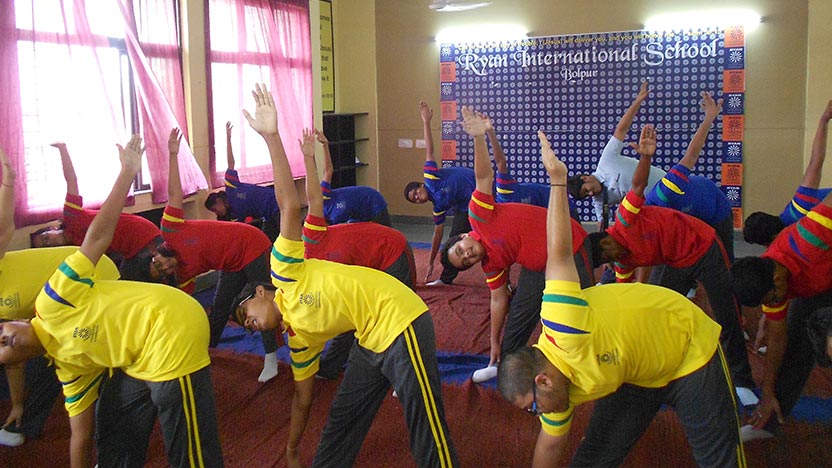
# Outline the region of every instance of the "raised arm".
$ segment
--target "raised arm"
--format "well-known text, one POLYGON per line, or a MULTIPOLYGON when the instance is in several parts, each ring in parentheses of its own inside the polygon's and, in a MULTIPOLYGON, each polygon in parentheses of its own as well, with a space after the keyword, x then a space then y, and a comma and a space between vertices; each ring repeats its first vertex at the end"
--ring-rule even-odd
POLYGON ((550 179, 550 195, 547 213, 547 258, 545 276, 547 280, 560 280, 574 282, 580 282, 572 251, 572 239, 571 224, 566 186, 568 172, 564 163, 558 159, 543 131, 538 131, 538 135, 541 145, 541 152, 542 160, 550 179))
POLYGON ((486 119, 480 114, 476 113, 468 106, 462 106, 463 126, 466 133, 474 139, 474 169, 476 181, 476 189, 481 192, 487 194, 491 194, 494 181, 494 175, 485 139, 486 125, 486 119))
POLYGON ((227 161, 227 170, 235 170, 235 161, 233 153, 232 142, 232 131, 233 127, 230 121, 228 121, 225 126, 226 130, 227 161))
POLYGON ((433 115, 433 111, 424 101, 420 101, 419 106, 420 116, 423 123, 423 130, 425 143, 426 161, 429 162, 431 161, 441 166, 441 163, 434 153, 434 144, 431 129, 431 120, 433 115))
POLYGON ((317 139, 317 141, 321 143, 323 148, 323 156, 324 166, 323 181, 330 183, 333 175, 333 168, 331 156, 328 139, 327 138, 323 131, 315 129, 314 135, 317 139))
MULTIPOLYGON (((314 216, 324 218, 323 201, 323 196, 317 172, 317 168, 315 158, 315 138, 319 133, 323 136, 322 132, 304 129, 302 139, 299 140, 300 147, 304 157, 304 162, 306 170, 306 191, 308 207, 308 214, 314 216)), ((324 147, 329 146, 324 143, 324 147)))
POLYGON ((506 157, 499 142, 498 138, 491 119, 487 115, 482 114, 486 121, 486 135, 491 144, 493 155, 497 168, 498 173, 507 174, 508 170, 506 157))
POLYGON ((824 112, 821 116, 818 125, 812 147, 810 160, 800 184, 802 186, 816 189, 819 187, 822 173, 822 168, 825 160, 826 152, 828 129, 828 124, 832 116, 832 100, 830 100, 824 112))
POLYGON ((684 156, 679 163, 693 171, 699 158, 701 152, 706 142, 711 125, 722 110, 723 100, 714 101, 710 93, 706 92, 701 92, 702 100, 701 106, 704 111, 704 116, 701 124, 691 140, 684 156))
POLYGON ((98 260, 106 251, 112 241, 116 226, 131 186, 136 175, 141 168, 141 157, 144 150, 141 137, 134 134, 126 147, 118 146, 121 163, 121 170, 111 191, 104 203, 90 225, 80 248, 81 253, 87 257, 93 264, 97 264, 98 260))
POLYGON ((178 155, 180 147, 182 135, 178 128, 173 128, 170 133, 168 142, 169 148, 169 163, 168 186, 168 206, 181 209, 183 206, 183 198, 178 161, 178 155))
POLYGON ((273 177, 275 196, 281 213, 280 220, 280 230, 281 236, 289 240, 302 241, 301 206, 300 199, 295 187, 287 157, 278 130, 277 112, 271 93, 266 89, 265 84, 257 84, 252 92, 256 105, 254 118, 247 111, 243 110, 244 115, 251 127, 263 137, 268 147, 273 169, 273 177))
POLYGON ((15 186, 16 172, 4 150, 0 147, 0 165, 2 165, 2 185, 0 185, 0 259, 4 256, 12 239, 15 229, 14 218, 15 186))
POLYGON ((49 145, 58 149, 60 154, 63 175, 66 182, 66 186, 67 188, 66 193, 70 195, 80 195, 77 182, 77 178, 71 158, 69 154, 65 143, 61 142, 56 142, 49 145))
POLYGON ((624 141, 636 115, 642 104, 649 94, 649 81, 645 81, 641 84, 639 92, 635 99, 618 122, 614 134, 615 138, 622 142, 624 141))
POLYGON ((648 183, 652 158, 656 150, 656 132, 653 125, 647 124, 642 129, 637 152, 641 155, 639 161, 633 175, 632 184, 632 190, 638 197, 644 197, 644 191, 648 183))

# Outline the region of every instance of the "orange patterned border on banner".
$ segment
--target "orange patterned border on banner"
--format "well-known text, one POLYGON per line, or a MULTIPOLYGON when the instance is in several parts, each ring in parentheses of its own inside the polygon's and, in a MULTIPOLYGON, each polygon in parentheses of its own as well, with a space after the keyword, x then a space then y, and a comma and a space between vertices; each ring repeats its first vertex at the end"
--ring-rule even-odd
POLYGON ((457 160, 457 142, 454 140, 442 140, 442 160, 457 160))
POLYGON ((722 170, 722 185, 742 186, 743 174, 743 165, 740 163, 722 163, 721 172, 722 170))
POLYGON ((722 139, 724 141, 742 141, 744 133, 744 115, 723 115, 722 122, 723 126, 722 139))
POLYGON ((457 121, 457 101, 443 101, 440 103, 441 111, 441 119, 444 121, 457 121))
POLYGON ((730 93, 738 93, 745 92, 745 69, 740 69, 738 70, 724 70, 723 75, 723 92, 730 93))
POLYGON ((732 208, 733 224, 735 229, 743 229, 743 212, 742 208, 735 207, 737 208, 732 208))
POLYGON ((724 32, 724 47, 729 48, 741 47, 745 47, 745 41, 744 26, 733 26, 725 29, 724 32))
POLYGON ((456 82, 456 62, 440 62, 440 82, 456 82))

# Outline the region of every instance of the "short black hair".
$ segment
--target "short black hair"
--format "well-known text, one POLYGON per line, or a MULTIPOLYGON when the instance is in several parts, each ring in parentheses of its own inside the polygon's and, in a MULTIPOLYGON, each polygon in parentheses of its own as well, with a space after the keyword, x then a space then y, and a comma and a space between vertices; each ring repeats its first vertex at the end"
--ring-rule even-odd
POLYGON ((466 270, 468 268, 458 268, 450 262, 449 256, 449 252, 450 248, 463 238, 463 234, 458 234, 448 239, 448 241, 441 247, 440 252, 440 261, 442 265, 444 270, 450 272, 457 272, 466 270))
POLYGON ((412 181, 407 184, 404 189, 403 193, 405 198, 409 201, 411 201, 409 197, 409 193, 413 190, 419 188, 424 185, 424 182, 412 181))
POLYGON ((745 241, 752 244, 769 245, 774 239, 786 226, 779 217, 763 212, 754 212, 746 218, 743 230, 743 236, 745 241))
POLYGON ((218 191, 210 193, 206 199, 204 205, 206 209, 211 210, 215 204, 218 200, 222 200, 227 201, 227 193, 223 190, 218 191))
POLYGON ((596 268, 605 263, 602 260, 602 253, 603 251, 600 244, 601 240, 609 236, 608 231, 604 231, 600 232, 594 232, 587 234, 590 242, 590 256, 592 267, 596 268))
POLYGON ((567 179, 567 191, 574 199, 579 200, 587 197, 582 197, 580 191, 583 183, 582 177, 587 174, 577 174, 572 176, 567 179))
POLYGON ((119 265, 119 272, 122 280, 164 284, 172 286, 176 286, 176 275, 174 274, 155 281, 151 275, 150 270, 154 255, 157 253, 165 257, 176 258, 176 253, 168 247, 166 242, 152 248, 146 247, 138 254, 131 258, 123 259, 119 265))
POLYGON ((832 336, 832 307, 824 307, 813 311, 807 322, 807 330, 809 339, 814 355, 817 364, 822 367, 832 367, 832 361, 827 352, 827 339, 832 336))
POLYGON ((773 260, 768 258, 754 257, 744 257, 736 261, 731 269, 732 277, 732 287, 737 299, 742 305, 750 307, 755 307, 760 305, 764 296, 774 288, 774 276, 775 266, 773 260))
POLYGON ((244 325, 245 317, 239 314, 240 310, 239 309, 241 303, 254 296, 257 286, 262 286, 267 290, 272 291, 276 291, 277 288, 272 284, 268 282, 254 281, 246 284, 234 299, 229 310, 231 311, 234 321, 240 325, 244 325))
POLYGON ((526 346, 503 355, 498 368, 498 389, 505 399, 512 403, 517 396, 529 394, 535 384, 535 377, 545 369, 546 358, 538 348, 526 346))

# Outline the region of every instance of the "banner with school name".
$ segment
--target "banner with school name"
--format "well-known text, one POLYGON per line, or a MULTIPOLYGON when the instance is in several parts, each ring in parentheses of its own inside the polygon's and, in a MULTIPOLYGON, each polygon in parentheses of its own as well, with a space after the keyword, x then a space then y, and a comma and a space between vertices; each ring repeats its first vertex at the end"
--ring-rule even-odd
MULTIPOLYGON (((467 105, 490 116, 508 160, 509 169, 519 182, 548 183, 548 178, 541 164, 537 129, 544 131, 572 173, 593 173, 602 151, 620 118, 637 94, 643 80, 650 81, 650 94, 635 119, 626 141, 637 141, 640 128, 646 124, 655 124, 658 132, 658 145, 653 164, 667 170, 681 159, 703 116, 700 106, 701 92, 706 91, 724 100, 723 111, 712 127, 694 174, 706 175, 722 187, 733 209, 735 227, 742 227, 742 145, 744 126, 745 62, 745 35, 742 27, 676 31, 633 31, 527 38, 518 41, 440 44, 440 81, 443 165, 473 167, 473 142, 459 125, 461 106, 467 105)), ((595 219, 589 199, 578 203, 580 217, 586 221, 595 219)), ((625 148, 624 156, 637 156, 630 148, 625 148)))

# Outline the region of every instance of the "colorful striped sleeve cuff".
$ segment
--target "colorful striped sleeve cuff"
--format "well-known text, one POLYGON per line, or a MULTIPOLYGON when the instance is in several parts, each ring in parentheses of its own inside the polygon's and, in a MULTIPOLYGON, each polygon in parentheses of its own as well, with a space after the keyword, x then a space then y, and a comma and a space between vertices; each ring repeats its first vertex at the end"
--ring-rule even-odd
POLYGON ((181 208, 177 208, 168 206, 164 210, 161 222, 161 228, 162 232, 174 232, 185 223, 184 212, 181 208))
POLYGON ((303 273, 304 263, 304 247, 302 241, 291 241, 279 235, 271 250, 271 275, 273 284, 278 287, 282 287, 287 283, 293 283, 299 280, 303 273))
POLYGON ((237 171, 229 169, 225 173, 225 178, 224 182, 226 187, 231 188, 238 188, 239 184, 239 177, 237 171))
POLYGON ((565 412, 544 414, 539 417, 542 429, 548 434, 554 436, 561 436, 567 434, 570 429, 574 411, 574 407, 570 405, 570 406, 565 412))
POLYGON ((762 305, 762 311, 767 319, 775 321, 782 321, 786 317, 788 309, 789 303, 788 301, 775 305, 767 306, 769 305, 762 305))
POLYGON ((426 180, 439 180, 440 178, 439 167, 435 162, 431 161, 426 161, 423 168, 423 175, 426 180))
POLYGON ((66 194, 63 210, 65 215, 72 215, 77 213, 83 211, 83 199, 80 195, 66 194))

